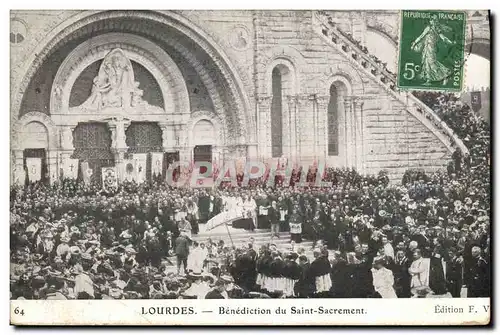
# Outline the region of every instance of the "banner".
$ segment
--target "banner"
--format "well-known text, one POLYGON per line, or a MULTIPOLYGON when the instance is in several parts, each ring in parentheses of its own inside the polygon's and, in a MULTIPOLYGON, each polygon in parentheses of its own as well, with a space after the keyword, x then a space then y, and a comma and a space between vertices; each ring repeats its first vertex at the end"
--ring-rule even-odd
POLYGON ((28 171, 28 180, 31 182, 36 182, 41 180, 41 173, 42 175, 41 168, 41 158, 28 157, 27 159, 26 157, 26 164, 28 171))
POLYGON ((151 155, 152 159, 151 162, 151 172, 153 177, 157 176, 162 174, 163 162, 163 153, 152 153, 151 155))
POLYGON ((134 159, 125 159, 124 162, 124 167, 123 180, 130 182, 133 181, 137 179, 136 174, 136 160, 134 159))
POLYGON ((233 197, 223 197, 223 204, 224 210, 220 213, 208 221, 205 227, 207 231, 215 228, 223 224, 236 220, 241 219, 246 217, 245 209, 239 198, 233 197))
POLYGON ((117 174, 116 167, 103 167, 102 170, 102 183, 103 189, 107 192, 113 192, 117 189, 118 185, 117 174))
POLYGON ((93 176, 93 170, 89 167, 89 163, 85 161, 81 163, 81 167, 84 184, 88 185, 89 183, 90 185, 92 174, 93 176))
POLYGON ((207 222, 206 226, 206 231, 212 230, 213 229, 223 224, 225 224, 231 222, 235 220, 242 219, 244 218, 243 211, 233 210, 231 211, 226 211, 222 212, 215 216, 207 222))
POLYGON ((482 91, 473 91, 475 92, 471 92, 471 107, 473 110, 473 111, 477 113, 481 108, 482 107, 481 92, 482 91))
POLYGON ((64 162, 63 166, 63 173, 65 178, 76 179, 77 179, 78 175, 78 165, 79 161, 80 160, 76 159, 67 158, 64 162))
POLYGON ((134 154, 132 158, 136 161, 135 165, 136 171, 136 179, 137 183, 143 183, 146 179, 147 154, 143 153, 139 154, 134 154))

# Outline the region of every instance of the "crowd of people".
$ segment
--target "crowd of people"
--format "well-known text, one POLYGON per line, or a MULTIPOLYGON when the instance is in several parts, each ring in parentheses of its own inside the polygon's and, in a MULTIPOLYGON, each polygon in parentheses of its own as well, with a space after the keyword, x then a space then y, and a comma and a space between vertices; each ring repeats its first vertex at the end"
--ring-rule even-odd
MULTIPOLYGON (((98 186, 67 179, 51 185, 35 183, 22 187, 12 186, 10 199, 11 299, 90 299, 316 297, 396 298, 436 296, 469 297, 488 297, 490 293, 490 193, 489 130, 486 124, 452 96, 435 96, 431 93, 421 93, 420 99, 427 102, 463 140, 471 154, 455 153, 447 169, 430 175, 420 170, 408 170, 397 185, 391 184, 383 170, 378 176, 362 176, 352 169, 327 169, 323 179, 332 182, 330 187, 297 187, 278 184, 269 188, 263 179, 244 188, 173 188, 161 182, 139 184, 123 182, 113 194, 104 193, 98 186), (269 243, 258 244, 251 239, 243 245, 234 245, 225 241, 196 241, 199 226, 225 210, 224 199, 241 198, 254 200, 256 212, 249 229, 273 229, 273 238, 269 243), (291 231, 292 240, 285 249, 275 242, 283 231, 291 231), (302 247, 302 238, 315 242, 313 249, 302 247)), ((311 181, 316 171, 309 171, 311 181)), ((298 181, 299 170, 293 176, 298 181)))

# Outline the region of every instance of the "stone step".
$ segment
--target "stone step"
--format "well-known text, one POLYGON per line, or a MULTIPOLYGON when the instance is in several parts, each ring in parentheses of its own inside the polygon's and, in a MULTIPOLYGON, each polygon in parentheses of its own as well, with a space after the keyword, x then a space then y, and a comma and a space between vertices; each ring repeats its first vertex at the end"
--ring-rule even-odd
MULTIPOLYGON (((278 249, 289 249, 291 238, 290 232, 280 232, 279 238, 273 237, 269 229, 261 229, 253 231, 247 231, 240 229, 235 229, 229 226, 222 230, 217 227, 212 231, 206 231, 192 236, 192 240, 199 242, 206 242, 209 237, 214 243, 222 239, 226 245, 246 246, 251 236, 254 238, 254 243, 256 248, 269 243, 275 243, 278 249), (231 236, 227 233, 229 229, 231 236)), ((298 247, 302 247, 308 252, 312 250, 313 241, 302 240, 304 241, 296 246, 298 247)))

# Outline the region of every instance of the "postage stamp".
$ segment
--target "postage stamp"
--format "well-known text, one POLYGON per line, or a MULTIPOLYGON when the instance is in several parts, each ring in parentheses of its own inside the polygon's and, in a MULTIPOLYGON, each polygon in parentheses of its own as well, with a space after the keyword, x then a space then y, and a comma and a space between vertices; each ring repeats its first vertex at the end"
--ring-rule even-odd
POLYGON ((464 81, 464 65, 465 33, 467 16, 465 12, 451 11, 424 11, 404 10, 401 15, 400 37, 399 44, 398 87, 402 89, 461 91, 464 81))

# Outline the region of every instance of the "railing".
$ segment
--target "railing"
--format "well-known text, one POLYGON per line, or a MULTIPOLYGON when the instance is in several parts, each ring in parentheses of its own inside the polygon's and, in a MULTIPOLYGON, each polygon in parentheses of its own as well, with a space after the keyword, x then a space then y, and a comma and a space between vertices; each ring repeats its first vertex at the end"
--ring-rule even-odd
POLYGON ((349 58, 377 81, 392 95, 409 107, 412 108, 432 124, 450 143, 444 143, 451 149, 457 147, 465 154, 470 153, 462 141, 439 117, 433 110, 417 98, 410 92, 403 92, 398 90, 396 85, 397 81, 396 75, 387 69, 385 64, 375 56, 370 54, 367 48, 358 41, 354 39, 352 35, 341 30, 336 24, 331 16, 324 12, 318 11, 314 16, 324 38, 329 40, 332 44, 349 58))

